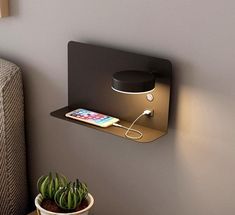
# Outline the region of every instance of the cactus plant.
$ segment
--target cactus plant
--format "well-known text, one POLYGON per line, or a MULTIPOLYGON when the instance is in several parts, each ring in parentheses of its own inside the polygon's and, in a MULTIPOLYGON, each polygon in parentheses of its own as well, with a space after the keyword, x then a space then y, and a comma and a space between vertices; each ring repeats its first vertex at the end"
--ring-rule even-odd
MULTIPOLYGON (((87 200, 88 196, 88 189, 86 184, 82 182, 80 182, 77 178, 75 182, 68 182, 68 181, 64 175, 56 173, 55 174, 51 173, 47 174, 49 175, 44 175, 39 178, 37 183, 37 187, 40 194, 41 194, 42 200, 42 204, 44 208, 50 210, 49 208, 45 208, 44 206, 48 204, 48 202, 53 205, 53 206, 53 210, 66 211, 71 212, 76 211, 87 206, 88 204, 87 200), (54 208, 57 205, 58 210, 54 208)), ((93 197, 89 197, 89 199, 91 198, 93 197)))
POLYGON ((56 173, 55 172, 55 177, 50 171, 49 175, 44 175, 39 178, 37 183, 37 187, 40 194, 41 192, 41 194, 43 198, 54 199, 54 196, 57 190, 61 187, 62 187, 66 186, 68 182, 67 181, 66 177, 60 174, 56 173))
POLYGON ((84 183, 79 182, 78 178, 76 181, 77 182, 71 183, 71 182, 67 184, 67 186, 60 188, 55 194, 54 199, 56 203, 59 207, 63 209, 70 210, 75 209, 82 201, 82 200, 86 198, 88 192, 86 184, 84 183))

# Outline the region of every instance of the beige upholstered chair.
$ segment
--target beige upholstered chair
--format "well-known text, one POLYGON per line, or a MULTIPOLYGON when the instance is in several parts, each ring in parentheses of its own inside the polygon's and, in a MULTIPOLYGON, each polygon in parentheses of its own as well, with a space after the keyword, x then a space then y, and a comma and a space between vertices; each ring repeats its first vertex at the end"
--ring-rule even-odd
POLYGON ((27 211, 27 193, 26 166, 25 142, 24 131, 24 119, 23 96, 22 81, 20 68, 8 61, 0 59, 0 215, 24 215, 27 211))

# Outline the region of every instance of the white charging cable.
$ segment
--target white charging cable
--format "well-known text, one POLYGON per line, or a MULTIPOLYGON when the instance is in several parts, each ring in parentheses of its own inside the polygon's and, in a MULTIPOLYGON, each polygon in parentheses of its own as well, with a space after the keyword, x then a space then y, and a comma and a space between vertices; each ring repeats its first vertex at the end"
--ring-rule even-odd
POLYGON ((154 115, 153 114, 153 111, 151 110, 146 110, 136 118, 129 127, 124 126, 117 123, 113 123, 113 127, 114 126, 126 129, 128 130, 125 132, 125 136, 130 139, 141 139, 143 137, 143 133, 137 130, 132 128, 137 121, 143 116, 145 115, 150 116, 154 115), (130 136, 128 133, 131 131, 139 134, 139 136, 130 136))

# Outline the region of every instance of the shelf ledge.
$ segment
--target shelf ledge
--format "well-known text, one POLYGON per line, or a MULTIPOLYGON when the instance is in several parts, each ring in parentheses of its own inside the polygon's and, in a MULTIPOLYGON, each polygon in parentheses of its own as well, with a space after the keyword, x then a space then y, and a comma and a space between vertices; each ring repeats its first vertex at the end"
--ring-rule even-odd
MULTIPOLYGON (((132 140, 125 137, 125 130, 121 128, 113 126, 107 127, 108 128, 103 128, 86 123, 81 122, 77 120, 71 119, 65 116, 65 114, 75 109, 73 108, 72 110, 70 107, 66 106, 50 113, 54 117, 70 122, 80 125, 81 125, 94 129, 111 134, 117 136, 130 140, 132 140)), ((142 132, 143 133, 143 137, 141 139, 135 140, 133 141, 143 143, 148 143, 153 141, 161 137, 167 133, 165 132, 164 132, 136 124, 134 127, 136 129, 142 132)), ((128 127, 132 124, 131 123, 124 120, 120 120, 120 124, 125 126, 128 127)))

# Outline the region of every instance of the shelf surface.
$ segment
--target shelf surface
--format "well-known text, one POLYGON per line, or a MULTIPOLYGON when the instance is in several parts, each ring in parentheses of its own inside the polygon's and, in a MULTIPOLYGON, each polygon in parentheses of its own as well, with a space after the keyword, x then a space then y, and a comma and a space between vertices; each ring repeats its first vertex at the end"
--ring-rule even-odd
MULTIPOLYGON (((80 125, 84 126, 101 131, 108 133, 124 138, 129 139, 125 137, 125 134, 126 130, 118 127, 112 126, 111 126, 107 128, 103 128, 86 123, 66 117, 65 114, 77 108, 74 108, 72 109, 67 106, 66 106, 51 113, 52 116, 70 122, 80 125)), ((166 134, 166 132, 159 131, 151 128, 149 128, 136 124, 133 128, 138 130, 142 132, 143 133, 143 137, 141 139, 135 140, 133 140, 142 143, 148 143, 153 141, 157 139, 166 134)), ((124 120, 120 120, 119 124, 129 127, 131 124, 131 123, 124 120)))

